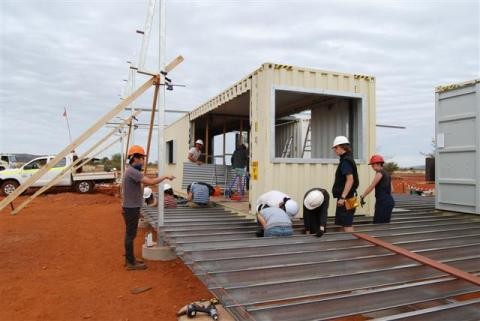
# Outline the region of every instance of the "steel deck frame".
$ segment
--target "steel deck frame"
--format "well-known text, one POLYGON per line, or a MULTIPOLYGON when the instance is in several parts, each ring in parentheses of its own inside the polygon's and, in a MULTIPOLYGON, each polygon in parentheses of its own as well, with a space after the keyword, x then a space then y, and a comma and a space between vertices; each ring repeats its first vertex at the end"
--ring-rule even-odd
MULTIPOLYGON (((256 223, 252 217, 237 214, 218 206, 210 209, 192 209, 185 207, 165 210, 165 225, 161 230, 165 240, 237 320, 248 320, 303 321, 326 320, 370 313, 383 316, 378 320, 435 320, 450 316, 457 320, 480 320, 480 298, 457 302, 451 298, 464 294, 480 295, 480 287, 366 241, 347 233, 340 233, 329 217, 327 232, 322 238, 301 234, 302 220, 294 221, 294 236, 285 238, 255 238, 256 223), (414 309, 415 304, 427 302, 435 307, 414 309)), ((409 195, 396 196, 396 208, 390 224, 372 224, 370 217, 359 216, 355 220, 355 232, 363 233, 453 267, 476 275, 480 274, 480 219, 471 216, 433 210, 434 198, 409 195)), ((156 209, 144 208, 144 215, 151 225, 156 226, 156 209)))

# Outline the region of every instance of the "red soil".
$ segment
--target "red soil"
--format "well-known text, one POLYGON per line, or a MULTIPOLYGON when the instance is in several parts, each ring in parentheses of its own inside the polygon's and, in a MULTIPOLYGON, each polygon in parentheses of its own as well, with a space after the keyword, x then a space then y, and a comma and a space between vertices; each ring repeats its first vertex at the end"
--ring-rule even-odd
POLYGON ((409 193, 410 189, 414 189, 425 190, 435 189, 435 182, 426 182, 424 173, 417 174, 409 173, 396 172, 392 176, 393 193, 409 193))
MULTIPOLYGON (((211 294, 179 259, 167 262, 147 262, 148 269, 144 271, 126 271, 124 267, 123 247, 124 225, 120 210, 120 199, 101 193, 86 195, 70 193, 60 193, 40 196, 16 216, 12 216, 8 207, 0 213, 0 320, 63 320, 176 320, 175 312, 181 307, 194 300, 211 298, 211 294), (151 286, 151 290, 138 294, 130 294, 131 288, 151 286)), ((144 231, 139 230, 136 242, 136 254, 140 257, 144 231)), ((14 202, 19 205, 21 197, 14 202)))

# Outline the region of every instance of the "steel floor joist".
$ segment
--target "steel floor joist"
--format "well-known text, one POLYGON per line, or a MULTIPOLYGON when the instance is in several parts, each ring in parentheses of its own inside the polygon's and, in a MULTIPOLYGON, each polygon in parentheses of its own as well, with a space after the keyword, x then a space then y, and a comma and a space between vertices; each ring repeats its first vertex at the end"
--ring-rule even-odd
MULTIPOLYGON (((294 220, 294 236, 282 238, 255 238, 256 223, 252 216, 236 214, 222 207, 194 209, 180 206, 176 209, 165 210, 165 226, 161 229, 165 240, 200 279, 220 300, 237 320, 251 320, 302 321, 325 320, 370 313, 382 316, 386 320, 433 320, 444 315, 456 316, 458 320, 472 320, 479 303, 474 300, 464 304, 450 300, 458 295, 480 292, 480 287, 462 280, 456 279, 447 274, 349 234, 340 232, 329 217, 326 234, 322 238, 300 234, 304 223, 300 220, 294 220), (437 307, 399 314, 397 307, 409 312, 415 303, 445 301, 437 307)), ((472 216, 434 210, 434 198, 408 195, 396 197, 396 209, 389 224, 372 224, 372 217, 355 217, 355 231, 369 235, 429 258, 471 273, 480 273, 480 221, 472 216)), ((143 213, 148 222, 155 227, 157 218, 156 209, 146 208, 143 213)))

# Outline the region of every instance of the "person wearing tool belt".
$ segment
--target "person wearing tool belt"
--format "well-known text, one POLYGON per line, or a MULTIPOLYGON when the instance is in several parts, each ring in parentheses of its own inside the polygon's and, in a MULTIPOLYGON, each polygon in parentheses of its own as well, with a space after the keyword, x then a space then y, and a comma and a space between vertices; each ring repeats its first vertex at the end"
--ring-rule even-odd
POLYGON ((140 209, 144 203, 142 184, 149 185, 155 185, 167 179, 172 180, 176 177, 172 175, 161 176, 154 178, 145 177, 142 173, 142 168, 144 164, 144 159, 146 155, 144 150, 141 146, 133 145, 128 149, 128 159, 129 165, 125 171, 122 184, 123 190, 123 216, 126 228, 125 233, 125 241, 124 241, 126 265, 127 270, 142 270, 147 268, 143 262, 136 260, 134 253, 134 240, 136 236, 139 218, 140 218, 140 209))
POLYGON ((361 196, 362 204, 364 198, 375 188, 375 209, 373 222, 374 224, 383 223, 390 223, 392 213, 395 203, 391 193, 391 179, 389 173, 383 168, 384 160, 381 155, 375 154, 370 159, 369 164, 376 173, 374 179, 370 185, 361 196))
POLYGON ((359 182, 356 164, 354 160, 350 143, 347 137, 343 136, 337 136, 334 140, 332 147, 337 155, 341 158, 335 174, 335 180, 332 189, 333 197, 337 199, 337 204, 335 216, 335 224, 343 227, 343 231, 348 232, 353 232, 353 219, 355 211, 355 208, 349 209, 346 208, 346 200, 355 196, 359 183, 359 182))
POLYGON ((327 220, 328 214, 329 200, 330 196, 326 190, 321 188, 313 188, 306 192, 304 197, 303 208, 304 227, 303 234, 314 234, 318 237, 321 237, 326 231, 327 220))

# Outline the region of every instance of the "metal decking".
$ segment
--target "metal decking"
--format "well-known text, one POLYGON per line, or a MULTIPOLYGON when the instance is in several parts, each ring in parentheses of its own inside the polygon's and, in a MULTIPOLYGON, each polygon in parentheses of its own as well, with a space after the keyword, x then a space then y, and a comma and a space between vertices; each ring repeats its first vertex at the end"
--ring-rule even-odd
MULTIPOLYGON (((326 320, 357 315, 380 317, 384 320, 439 320, 452 315, 454 320, 480 320, 480 287, 392 252, 346 233, 336 232, 334 225, 328 225, 328 233, 321 238, 299 234, 303 223, 300 219, 294 222, 295 236, 283 238, 258 238, 254 235, 256 224, 253 218, 235 214, 219 206, 211 209, 192 209, 184 207, 165 210, 165 226, 162 230, 166 241, 237 320, 286 321, 326 320), (458 301, 451 299, 464 294, 473 294, 474 298, 466 301, 458 301)), ((396 197, 397 208, 406 209, 394 212, 391 224, 371 224, 371 218, 356 217, 355 231, 369 235, 462 270, 476 274, 480 274, 480 221, 475 217, 435 211, 432 197, 403 195, 396 197)), ((146 208, 145 215, 151 224, 156 224, 156 209, 146 208)))

